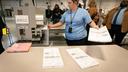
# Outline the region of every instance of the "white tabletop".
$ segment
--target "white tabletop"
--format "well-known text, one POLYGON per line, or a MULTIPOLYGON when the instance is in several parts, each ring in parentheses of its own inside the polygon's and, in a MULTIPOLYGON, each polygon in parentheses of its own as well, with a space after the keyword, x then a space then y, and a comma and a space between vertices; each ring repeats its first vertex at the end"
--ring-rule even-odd
POLYGON ((114 45, 94 45, 90 46, 53 46, 59 48, 62 58, 64 62, 64 67, 58 68, 49 68, 43 69, 42 65, 43 59, 43 48, 46 48, 44 47, 32 47, 29 52, 25 53, 10 53, 4 52, 4 53, 0 55, 0 72, 128 72, 128 51, 118 46, 114 45), (80 48, 84 51, 89 55, 94 58, 98 63, 99 61, 99 65, 87 68, 81 69, 77 64, 70 56, 66 51, 67 48, 80 48))

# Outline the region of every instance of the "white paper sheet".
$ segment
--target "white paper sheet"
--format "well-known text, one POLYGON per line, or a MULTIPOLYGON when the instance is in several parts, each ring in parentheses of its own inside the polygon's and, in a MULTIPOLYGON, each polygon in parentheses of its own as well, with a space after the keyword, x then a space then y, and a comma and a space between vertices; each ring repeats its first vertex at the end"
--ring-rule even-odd
POLYGON ((50 68, 59 67, 63 67, 64 66, 63 61, 58 48, 45 48, 43 52, 43 68, 50 68))
POLYGON ((89 32, 88 41, 99 42, 112 42, 112 39, 106 27, 107 26, 102 26, 104 27, 98 28, 100 29, 90 28, 89 32))
POLYGON ((44 16, 42 15, 35 15, 35 19, 38 20, 44 20, 44 16))
POLYGON ((99 64, 97 61, 88 55, 83 51, 79 48, 74 48, 72 49, 67 49, 67 51, 69 54, 75 61, 82 69, 85 68, 93 66, 99 64))
POLYGON ((29 19, 28 15, 15 15, 15 18, 16 24, 29 24, 29 19))
POLYGON ((39 25, 44 25, 44 22, 42 21, 36 21, 36 24, 39 25))

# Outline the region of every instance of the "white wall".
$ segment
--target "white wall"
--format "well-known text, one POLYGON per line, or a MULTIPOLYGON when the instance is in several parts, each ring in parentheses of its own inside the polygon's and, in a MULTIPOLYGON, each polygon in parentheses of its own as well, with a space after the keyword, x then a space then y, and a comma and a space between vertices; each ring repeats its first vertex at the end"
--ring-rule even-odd
POLYGON ((118 1, 116 0, 105 0, 107 1, 103 0, 105 1, 100 0, 96 0, 98 9, 100 8, 104 10, 105 14, 109 13, 107 12, 109 11, 113 8, 119 6, 120 2, 119 0, 118 1))
MULTIPOLYGON (((40 9, 39 11, 43 10, 42 11, 43 14, 44 12, 47 7, 46 1, 47 3, 48 1, 51 6, 51 9, 53 9, 55 4, 59 4, 59 5, 61 9, 66 8, 68 8, 67 0, 35 0, 35 4, 37 8, 41 8, 40 9), (64 6, 61 5, 60 2, 63 2, 64 6)), ((108 11, 111 10, 111 9, 119 4, 120 0, 96 0, 96 2, 98 6, 97 5, 98 9, 101 8, 104 10, 104 11, 106 15, 108 11), (101 2, 101 6, 100 4, 101 2)), ((8 9, 12 7, 15 9, 17 9, 19 6, 19 1, 17 0, 2 0, 3 5, 4 9, 8 9)), ((22 2, 21 5, 23 5, 24 6, 22 2)))
POLYGON ((38 7, 42 7, 46 9, 47 7, 46 1, 47 3, 48 1, 50 6, 51 4, 51 9, 53 9, 55 4, 59 4, 59 5, 62 10, 65 5, 66 9, 68 6, 66 0, 62 0, 58 1, 59 0, 48 0, 50 1, 46 0, 36 0, 36 6, 38 7), (60 3, 60 1, 63 2, 64 5, 63 7, 60 3))
POLYGON ((4 9, 7 8, 15 7, 19 6, 19 4, 18 0, 2 0, 2 4, 4 9))

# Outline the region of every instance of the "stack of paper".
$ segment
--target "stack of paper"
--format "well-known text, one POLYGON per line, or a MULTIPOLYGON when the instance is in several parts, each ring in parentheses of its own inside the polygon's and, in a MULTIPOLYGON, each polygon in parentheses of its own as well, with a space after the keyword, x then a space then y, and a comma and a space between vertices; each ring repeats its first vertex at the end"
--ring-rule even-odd
POLYGON ((63 61, 58 48, 46 48, 45 50, 44 48, 43 55, 43 68, 48 68, 59 67, 63 67, 64 66, 63 61))
POLYGON ((8 53, 19 52, 28 52, 30 50, 31 46, 32 43, 17 43, 13 44, 10 48, 6 48, 8 49, 6 50, 8 53))
POLYGON ((89 32, 88 41, 99 42, 112 42, 112 39, 106 27, 106 26, 100 28, 99 29, 91 28, 90 28, 89 32))
POLYGON ((73 48, 75 49, 67 49, 67 51, 70 55, 75 61, 82 69, 85 68, 93 66, 99 64, 97 61, 85 53, 85 52, 78 48, 73 48))

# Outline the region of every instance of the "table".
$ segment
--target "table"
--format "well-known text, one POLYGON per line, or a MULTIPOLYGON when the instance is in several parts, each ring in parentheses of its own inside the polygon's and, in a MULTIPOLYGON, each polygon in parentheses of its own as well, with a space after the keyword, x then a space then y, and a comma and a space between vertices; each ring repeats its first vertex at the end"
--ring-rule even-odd
POLYGON ((116 45, 93 45, 89 46, 52 46, 59 48, 60 52, 61 55, 64 63, 64 67, 60 68, 49 68, 43 69, 42 65, 43 59, 43 48, 47 48, 45 47, 32 47, 29 52, 25 53, 10 53, 4 52, 4 53, 0 55, 0 72, 128 72, 128 51, 116 45), (97 61, 99 62, 99 65, 87 68, 81 69, 68 53, 65 50, 69 48, 80 48, 97 61))

